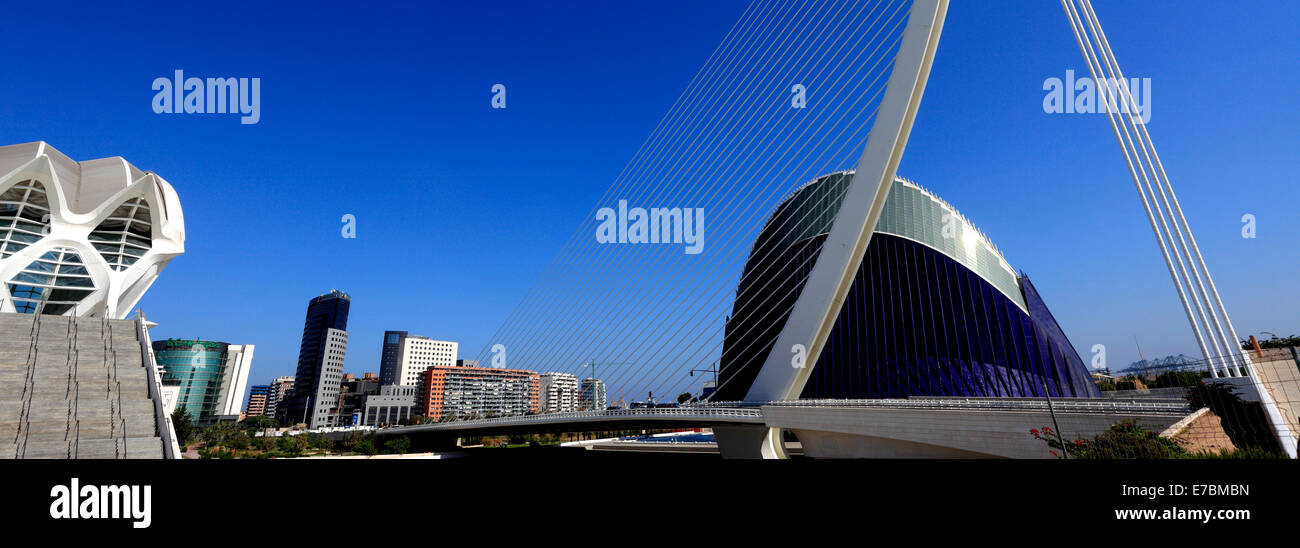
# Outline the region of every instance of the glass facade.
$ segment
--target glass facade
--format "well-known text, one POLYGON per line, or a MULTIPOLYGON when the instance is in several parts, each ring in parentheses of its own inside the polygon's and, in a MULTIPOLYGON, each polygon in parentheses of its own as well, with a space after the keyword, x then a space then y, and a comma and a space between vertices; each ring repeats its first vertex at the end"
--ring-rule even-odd
POLYGON ((399 374, 401 368, 402 346, 409 332, 401 331, 386 331, 381 350, 380 375, 380 384, 385 385, 400 384, 399 374))
POLYGON ((38 181, 24 179, 0 194, 0 259, 6 258, 42 238, 49 228, 50 205, 44 186, 38 181))
MULTIPOLYGON (((1085 366, 1027 279, 1017 276, 994 246, 950 205, 913 183, 898 178, 890 189, 882 214, 845 302, 801 398, 893 398, 915 396, 1037 397, 1047 393, 1059 397, 1098 397, 1085 366)), ((770 351, 819 254, 852 175, 851 171, 827 175, 797 190, 777 208, 758 237, 746 265, 726 328, 716 401, 743 400, 770 351)))
POLYGON ((121 271, 133 264, 148 252, 151 247, 152 229, 149 206, 142 198, 134 198, 120 205, 90 233, 88 239, 113 270, 121 271))
POLYGON ((180 388, 176 406, 185 408, 191 416, 195 425, 203 425, 215 422, 217 411, 223 398, 222 389, 227 372, 226 361, 228 344, 214 341, 168 339, 164 341, 153 341, 153 347, 157 364, 165 370, 161 382, 166 386, 176 386, 180 388))
MULTIPOLYGON (((802 395, 801 399, 842 398, 900 398, 910 396, 1042 397, 1045 392, 1054 397, 1099 397, 1082 361, 1051 318, 1033 318, 984 279, 950 257, 903 237, 877 233, 868 247, 864 261, 802 395)), ((1036 292, 1030 297, 1038 304, 1036 292)))
POLYGON ((95 290, 95 285, 84 264, 80 255, 70 248, 56 247, 31 263, 9 280, 7 287, 17 313, 60 315, 72 310, 95 290))
POLYGON ((334 290, 329 293, 311 299, 306 314, 297 367, 291 394, 277 409, 277 418, 283 422, 290 420, 300 421, 316 427, 323 425, 332 425, 335 419, 328 411, 332 405, 337 411, 337 400, 332 404, 327 400, 331 397, 336 399, 341 391, 341 369, 346 347, 346 330, 351 298, 342 291, 334 290))

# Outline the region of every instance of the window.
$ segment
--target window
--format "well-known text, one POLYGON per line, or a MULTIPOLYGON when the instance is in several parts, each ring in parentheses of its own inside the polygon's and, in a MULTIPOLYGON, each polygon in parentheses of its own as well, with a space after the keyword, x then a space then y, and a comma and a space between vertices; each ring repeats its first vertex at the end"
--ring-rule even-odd
POLYGON ((128 268, 149 251, 152 240, 152 230, 149 206, 142 198, 135 198, 125 202, 116 209, 92 231, 88 238, 95 247, 114 270, 121 271, 128 268))
POLYGON ((33 180, 24 180, 0 193, 0 259, 6 258, 42 238, 49 228, 49 204, 45 189, 40 182, 33 180))
POLYGON ((8 288, 17 312, 31 314, 35 313, 61 315, 71 310, 95 289, 95 285, 84 267, 80 255, 70 248, 58 247, 44 254, 9 281, 8 288))

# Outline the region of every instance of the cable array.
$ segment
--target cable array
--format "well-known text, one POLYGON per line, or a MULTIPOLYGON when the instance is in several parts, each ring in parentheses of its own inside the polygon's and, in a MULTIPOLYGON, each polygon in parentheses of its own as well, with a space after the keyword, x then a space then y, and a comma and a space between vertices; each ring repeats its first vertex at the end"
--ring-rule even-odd
MULTIPOLYGON (((766 278, 764 271, 742 273, 746 260, 794 273, 810 270, 801 265, 772 261, 751 246, 773 210, 794 189, 821 176, 851 168, 863 150, 888 80, 909 13, 910 0, 863 3, 845 0, 791 3, 774 0, 757 0, 748 7, 579 227, 477 356, 481 363, 540 372, 557 372, 599 378, 619 399, 670 398, 682 391, 697 393, 708 375, 691 375, 692 371, 716 369, 726 324, 739 283, 766 278), (689 243, 690 230, 668 243, 602 243, 596 240, 606 212, 637 208, 689 214, 700 238, 689 243)), ((773 308, 769 313, 778 318, 789 310, 773 308)), ((797 223, 805 219, 788 218, 780 222, 797 223)))
POLYGON ((1099 96, 1135 186, 1201 353, 1209 366, 1212 378, 1248 376, 1253 380, 1283 447, 1293 459, 1296 455, 1296 442, 1270 396, 1261 383, 1249 358, 1238 346, 1239 339, 1191 231, 1164 167, 1156 151, 1131 90, 1089 0, 1060 0, 1094 82, 1104 91, 1099 96))

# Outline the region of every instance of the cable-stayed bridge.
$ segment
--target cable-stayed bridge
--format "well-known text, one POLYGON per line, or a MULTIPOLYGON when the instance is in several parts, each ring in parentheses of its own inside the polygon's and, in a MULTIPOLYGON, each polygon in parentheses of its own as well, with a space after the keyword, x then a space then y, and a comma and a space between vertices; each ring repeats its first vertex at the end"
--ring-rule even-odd
MULTIPOLYGON (((671 409, 609 410, 467 420, 393 430, 417 434, 667 424, 712 426, 726 455, 783 457, 782 428, 820 439, 826 455, 1023 455, 1015 451, 988 451, 954 439, 979 419, 1025 431, 1043 417, 1015 402, 1056 400, 1064 411, 1052 421, 1080 419, 1076 432, 1095 432, 1120 412, 1139 411, 1125 402, 1101 400, 1082 361, 1032 285, 973 224, 940 197, 896 173, 930 74, 947 11, 947 0, 910 0, 791 2, 756 0, 745 10, 583 222, 478 355, 479 362, 506 369, 574 374, 603 384, 611 400, 706 392, 698 371, 717 370, 707 405, 671 409), (983 407, 894 405, 890 402, 942 396, 1006 400, 983 407), (948 445, 908 433, 908 429, 950 433, 948 445), (597 379, 585 363, 616 363, 597 379), (887 422, 895 430, 870 430, 887 422)), ((1295 456, 1295 435, 1247 358, 1234 344, 1238 340, 1152 142, 1129 88, 1121 84, 1105 88, 1106 111, 1211 376, 1250 379, 1283 451, 1295 456)), ((1126 82, 1089 0, 1060 0, 1095 82, 1126 82)), ((1177 404, 1168 403, 1151 421, 1177 422, 1177 404)))

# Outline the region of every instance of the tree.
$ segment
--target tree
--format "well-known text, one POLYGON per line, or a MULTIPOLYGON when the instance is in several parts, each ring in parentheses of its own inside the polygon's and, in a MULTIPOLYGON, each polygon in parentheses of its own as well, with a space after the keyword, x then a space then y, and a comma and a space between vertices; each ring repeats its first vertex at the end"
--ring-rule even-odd
POLYGON ((1199 409, 1203 407, 1208 407, 1220 417, 1230 415, 1237 411, 1243 403, 1240 397, 1236 393, 1236 387, 1223 382, 1201 383, 1192 386, 1185 397, 1192 409, 1199 409))
POLYGON ((239 434, 244 434, 244 431, 234 423, 228 422, 223 422, 208 426, 201 431, 201 436, 206 445, 211 446, 223 446, 228 444, 230 440, 239 434))
POLYGON ((365 438, 364 434, 359 431, 352 431, 345 436, 341 443, 342 448, 346 451, 356 451, 359 443, 365 438))
POLYGON ((246 432, 240 431, 227 440, 227 446, 233 449, 242 450, 248 449, 251 443, 251 438, 246 432))
POLYGON ((691 393, 687 392, 680 394, 677 398, 677 404, 683 404, 695 400, 691 393))
POLYGON ((184 449, 192 440, 194 431, 193 424, 193 418, 184 407, 178 406, 173 412, 171 416, 172 421, 179 445, 184 449))
POLYGON ((1153 382, 1152 387, 1157 388, 1188 387, 1196 386, 1202 384, 1202 374, 1194 372, 1166 371, 1157 376, 1153 382))
POLYGON ((323 434, 313 434, 310 440, 310 444, 312 448, 319 449, 327 452, 334 448, 334 443, 330 438, 323 434))
POLYGON ((275 428, 279 427, 279 423, 274 418, 267 416, 254 416, 248 417, 238 424, 246 429, 254 430, 258 430, 266 428, 275 428))
MULTIPOLYGON (((1274 335, 1268 340, 1258 340, 1261 349, 1280 348, 1286 348, 1296 346, 1300 346, 1300 336, 1293 334, 1288 337, 1280 338, 1274 335)), ((1247 340, 1242 340, 1242 350, 1253 350, 1253 345, 1247 340)))
POLYGON ((407 436, 402 436, 397 438, 389 440, 383 444, 387 452, 391 453, 404 454, 410 449, 411 441, 407 436))
POLYGON ((300 435, 294 436, 286 434, 278 438, 277 445, 280 450, 291 455, 296 456, 300 454, 307 449, 309 443, 306 435, 300 435))
POLYGON ((362 440, 357 443, 355 448, 356 452, 366 455, 374 455, 378 452, 373 442, 371 439, 367 438, 362 440))

